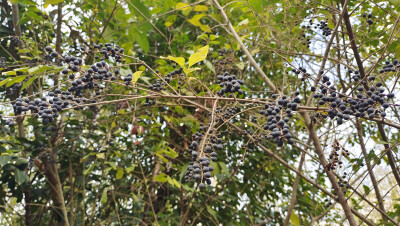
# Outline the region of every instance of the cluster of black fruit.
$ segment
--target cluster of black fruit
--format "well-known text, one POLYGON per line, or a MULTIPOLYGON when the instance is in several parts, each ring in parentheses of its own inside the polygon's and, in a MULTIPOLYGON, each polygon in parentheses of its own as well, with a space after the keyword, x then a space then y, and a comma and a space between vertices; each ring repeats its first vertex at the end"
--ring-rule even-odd
POLYGON ((251 153, 252 153, 254 152, 252 148, 250 148, 248 144, 244 144, 240 147, 243 149, 244 149, 245 155, 247 157, 249 157, 251 153))
POLYGON ((331 30, 328 26, 328 23, 325 21, 323 20, 321 21, 314 26, 314 28, 317 28, 322 31, 322 35, 327 37, 332 34, 332 28, 331 30))
POLYGON ((338 183, 339 187, 341 187, 343 191, 344 195, 349 187, 350 188, 349 184, 348 186, 348 181, 346 180, 347 176, 347 174, 348 173, 344 172, 342 177, 339 177, 338 183))
POLYGON ((240 112, 240 109, 237 107, 229 107, 224 110, 226 111, 223 111, 223 109, 218 108, 217 107, 216 112, 218 116, 219 117, 216 117, 222 121, 227 120, 231 118, 236 115, 236 114, 240 112))
POLYGON ((361 79, 361 75, 360 75, 358 70, 352 71, 354 70, 349 69, 347 73, 349 74, 354 81, 359 81, 361 79))
POLYGON ((19 37, 17 36, 11 36, 10 39, 11 43, 15 45, 18 45, 20 41, 19 37))
POLYGON ((399 70, 400 70, 400 65, 398 60, 396 59, 391 62, 390 61, 386 61, 384 67, 383 65, 383 69, 379 70, 379 73, 391 72, 395 72, 399 70))
MULTIPOLYGON (((123 54, 124 50, 124 49, 119 47, 118 45, 114 45, 114 47, 112 43, 105 43, 103 47, 103 43, 99 43, 101 44, 95 44, 94 46, 95 52, 96 50, 99 51, 102 55, 101 60, 109 59, 110 56, 114 58, 115 62, 124 62, 122 54, 123 54)), ((96 56, 95 55, 96 59, 98 58, 97 54, 96 56)))
POLYGON ((59 53, 57 51, 53 51, 52 47, 51 46, 47 46, 46 45, 45 50, 47 53, 44 57, 45 63, 46 61, 48 62, 52 62, 56 63, 60 65, 62 62, 62 58, 59 58, 59 53))
MULTIPOLYGON (((346 180, 347 176, 347 173, 345 172, 344 171, 343 176, 340 177, 339 175, 337 183, 345 196, 351 186, 348 184, 348 180, 346 180)), ((324 207, 328 208, 329 207, 333 204, 331 199, 326 198, 325 201, 324 207)), ((334 199, 335 201, 339 201, 339 199, 337 195, 336 191, 333 191, 334 196, 335 194, 334 199)))
POLYGON ((156 104, 156 101, 152 98, 150 98, 146 97, 145 99, 145 103, 142 105, 147 106, 152 106, 156 104))
POLYGON ((220 59, 218 59, 215 63, 216 72, 219 73, 223 73, 224 71, 231 70, 233 67, 234 55, 234 51, 230 49, 220 49, 219 52, 220 59))
MULTIPOLYGON (((193 133, 193 140, 189 147, 189 151, 192 157, 192 161, 189 166, 185 174, 185 181, 188 182, 199 182, 199 188, 204 188, 206 183, 211 185, 211 173, 214 169, 210 164, 210 160, 216 162, 217 160, 217 151, 223 149, 224 145, 221 138, 218 137, 219 134, 214 134, 214 129, 210 128, 207 132, 206 131, 207 127, 202 124, 200 124, 199 132, 193 133), (204 139, 204 134, 207 133, 208 132, 210 135, 208 139, 204 139)), ((211 124, 207 125, 211 127, 211 124)))
POLYGON ((335 140, 332 145, 332 150, 329 156, 329 161, 327 165, 325 167, 327 171, 334 170, 338 167, 341 168, 343 163, 340 159, 339 161, 340 156, 347 157, 349 156, 349 151, 346 149, 341 145, 340 144, 338 140, 335 140))
MULTIPOLYGON (((103 44, 95 45, 95 48, 101 49, 101 61, 95 63, 86 71, 82 70, 83 59, 75 56, 61 56, 49 46, 45 47, 46 54, 45 59, 55 62, 61 62, 67 67, 61 71, 62 76, 67 76, 70 80, 70 86, 64 91, 58 88, 53 91, 49 91, 46 96, 45 96, 40 99, 30 100, 27 98, 22 99, 18 98, 13 103, 13 108, 16 115, 20 115, 29 111, 37 117, 41 117, 43 124, 47 124, 49 122, 53 122, 55 118, 59 116, 58 112, 62 111, 63 109, 71 107, 78 110, 84 108, 80 105, 88 103, 96 103, 96 98, 87 99, 82 96, 85 89, 94 90, 96 96, 100 95, 100 90, 104 88, 99 82, 110 80, 116 80, 115 74, 116 75, 120 74, 117 69, 112 72, 112 68, 103 60, 109 58, 109 56, 113 57, 116 61, 120 61, 123 50, 116 46, 113 49, 111 44, 107 43, 103 48, 103 44), (79 78, 76 77, 76 73, 80 74, 79 78)), ((128 78, 132 79, 131 75, 128 75, 123 81, 128 82, 128 78)), ((7 124, 12 126, 16 124, 9 120, 7 124)))
MULTIPOLYGON (((63 101, 57 97, 55 97, 51 100, 47 101, 48 100, 44 97, 41 99, 36 99, 33 101, 31 101, 27 98, 22 99, 18 98, 16 100, 12 106, 16 115, 21 115, 22 113, 26 113, 30 111, 35 114, 36 118, 37 117, 41 116, 43 124, 47 124, 49 122, 53 122, 55 118, 59 116, 58 112, 65 108, 69 107, 69 101, 63 101)), ((12 123, 7 125, 12 126, 12 123)), ((54 97, 54 92, 53 95, 54 97)))
MULTIPOLYGON (((329 76, 322 76, 322 83, 319 87, 319 91, 314 94, 314 98, 318 99, 318 105, 325 105, 329 108, 327 111, 328 115, 324 114, 321 115, 325 118, 329 117, 333 120, 337 116, 337 122, 339 125, 343 123, 343 119, 348 120, 350 115, 353 115, 357 117, 367 117, 371 118, 380 117, 385 117, 386 115, 385 109, 389 107, 387 100, 394 97, 393 93, 384 94, 385 90, 380 82, 375 83, 375 76, 369 76, 367 81, 363 81, 361 86, 357 88, 356 98, 349 97, 337 92, 336 87, 330 85, 329 76)), ((356 70, 354 73, 353 80, 358 81, 361 77, 356 70)), ((311 91, 316 91, 316 87, 311 87, 311 91)))
POLYGON ((303 39, 302 40, 302 45, 307 45, 307 48, 310 48, 311 40, 311 39, 304 34, 303 33, 301 37, 299 37, 299 40, 303 39))
POLYGON ((374 16, 370 13, 368 14, 363 13, 365 14, 362 14, 362 17, 366 19, 367 23, 370 25, 374 24, 373 23, 372 19, 370 19, 374 16))
POLYGON ((308 74, 306 68, 299 67, 298 69, 294 68, 293 67, 292 72, 296 74, 297 75, 301 73, 302 75, 301 81, 305 81, 306 78, 310 77, 310 76, 309 72, 308 74))
POLYGON ((229 72, 225 72, 223 75, 219 75, 217 76, 218 82, 220 86, 222 89, 216 93, 220 96, 224 96, 226 94, 232 93, 236 93, 236 92, 240 95, 244 93, 240 86, 244 84, 244 81, 239 79, 234 75, 230 75, 229 72))
POLYGON ((265 130, 271 131, 270 132, 266 139, 273 139, 275 143, 279 146, 283 146, 283 141, 286 139, 289 144, 293 144, 294 141, 290 132, 288 123, 290 119, 293 115, 293 111, 298 110, 298 103, 302 103, 299 97, 299 93, 300 92, 296 91, 293 97, 289 99, 287 96, 283 95, 277 99, 277 95, 275 94, 272 95, 272 98, 276 99, 276 103, 268 104, 268 103, 264 105, 265 110, 261 110, 260 114, 267 117, 267 123, 263 127, 264 131, 265 130))

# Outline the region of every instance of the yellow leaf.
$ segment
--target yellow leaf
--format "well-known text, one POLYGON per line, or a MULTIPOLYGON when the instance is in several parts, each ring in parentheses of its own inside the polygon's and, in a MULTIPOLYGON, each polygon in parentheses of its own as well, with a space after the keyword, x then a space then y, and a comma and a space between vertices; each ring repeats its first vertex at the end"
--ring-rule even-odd
POLYGON ((137 71, 133 74, 132 79, 132 85, 134 85, 140 77, 143 72, 144 71, 137 71))
POLYGON ((47 8, 49 4, 53 4, 54 5, 64 1, 65 0, 46 0, 44 4, 44 8, 47 8))
POLYGON ((95 155, 97 156, 96 157, 100 159, 105 159, 105 154, 103 153, 99 153, 95 155))
POLYGON ((176 4, 175 9, 178 9, 183 11, 184 10, 190 9, 190 8, 187 3, 180 2, 176 4), (185 7, 186 6, 188 7, 185 7))
POLYGON ((173 182, 176 187, 181 188, 181 184, 175 179, 173 179, 173 182))
POLYGON ((180 66, 183 67, 185 63, 185 59, 182 57, 177 57, 169 56, 166 58, 175 62, 180 66))
POLYGON ((194 11, 208 11, 208 7, 204 5, 197 5, 194 7, 194 11))
POLYGON ((204 14, 199 14, 195 15, 190 19, 187 20, 192 24, 196 26, 200 26, 202 25, 200 21, 199 20, 204 16, 206 15, 204 14))
POLYGON ((187 75, 192 72, 196 70, 192 68, 184 68, 184 71, 186 75, 187 75))
POLYGON ((300 225, 300 221, 297 215, 293 212, 292 213, 290 219, 291 223, 295 226, 299 226, 300 225))
POLYGON ((205 32, 210 32, 211 31, 209 26, 207 25, 201 25, 200 28, 202 30, 205 32))
POLYGON ((116 177, 117 180, 122 178, 124 174, 124 170, 123 169, 119 167, 117 170, 116 177))
POLYGON ((189 68, 193 65, 197 63, 206 59, 208 53, 209 47, 208 45, 205 46, 200 48, 193 54, 189 57, 189 68))

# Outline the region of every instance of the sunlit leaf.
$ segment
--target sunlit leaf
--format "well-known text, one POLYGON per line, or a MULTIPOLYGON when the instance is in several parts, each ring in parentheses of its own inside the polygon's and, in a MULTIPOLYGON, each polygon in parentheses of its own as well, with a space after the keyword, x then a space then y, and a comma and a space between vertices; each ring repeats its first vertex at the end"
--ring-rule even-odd
POLYGON ((136 71, 132 76, 132 85, 134 85, 138 80, 143 72, 144 71, 136 71))
POLYGON ((190 67, 195 64, 206 59, 208 53, 209 47, 208 45, 205 46, 200 48, 193 54, 189 57, 189 67, 190 67))
POLYGON ((165 173, 162 173, 158 175, 153 177, 154 180, 158 182, 163 183, 167 181, 168 181, 168 179, 165 173))

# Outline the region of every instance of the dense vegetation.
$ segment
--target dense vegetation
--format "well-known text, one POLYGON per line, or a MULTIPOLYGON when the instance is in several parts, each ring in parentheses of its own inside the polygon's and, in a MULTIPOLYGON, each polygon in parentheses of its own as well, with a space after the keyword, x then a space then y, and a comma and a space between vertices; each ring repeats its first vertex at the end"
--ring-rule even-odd
POLYGON ((397 225, 400 221, 399 133, 400 125, 399 107, 400 47, 400 2, 396 0, 351 1, 347 0, 309 0, 305 1, 251 0, 240 1, 218 0, 189 1, 173 0, 42 0, 2 0, 0 39, 0 115, 0 221, 2 225, 217 225, 340 225, 397 225))

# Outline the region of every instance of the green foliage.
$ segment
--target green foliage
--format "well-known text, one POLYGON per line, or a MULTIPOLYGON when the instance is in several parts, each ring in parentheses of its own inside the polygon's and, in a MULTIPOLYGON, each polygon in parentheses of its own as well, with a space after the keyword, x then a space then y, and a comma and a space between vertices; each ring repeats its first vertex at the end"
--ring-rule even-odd
MULTIPOLYGON (((281 147, 264 137, 267 133, 262 127, 268 120, 259 113, 266 101, 274 101, 264 79, 256 71, 232 34, 218 10, 210 1, 144 0, 111 1, 88 0, 83 3, 70 0, 48 0, 42 1, 21 0, 5 2, 0 30, 0 57, 0 80, 1 116, 14 116, 14 111, 10 104, 20 97, 32 97, 29 102, 53 92, 55 83, 65 92, 71 80, 60 72, 66 67, 65 63, 44 61, 45 46, 61 49, 60 56, 75 55, 83 58, 86 64, 82 67, 85 73, 96 60, 91 52, 95 43, 113 43, 124 49, 124 62, 120 64, 110 59, 105 60, 112 70, 118 69, 121 76, 98 90, 100 94, 91 96, 84 92, 82 96, 97 100, 81 110, 63 110, 56 122, 44 125, 35 117, 27 116, 14 127, 4 126, 7 118, 1 118, 0 135, 0 223, 6 225, 20 225, 26 222, 17 215, 25 216, 26 202, 30 203, 31 225, 62 224, 54 188, 58 178, 70 224, 79 225, 183 225, 188 224, 219 225, 283 225, 291 197, 296 174, 261 149, 233 125, 260 139, 260 144, 292 166, 297 168, 302 151, 308 151, 305 166, 299 170, 329 192, 333 191, 313 146, 306 144, 309 136, 302 116, 296 112, 290 123, 295 145, 286 144, 281 147), (241 112, 218 128, 224 148, 217 151, 218 160, 210 163, 213 168, 211 185, 200 191, 197 183, 185 183, 185 173, 192 158, 189 147, 200 127, 212 122, 207 109, 212 109, 218 91, 222 90, 216 77, 226 71, 245 81, 242 88, 246 94, 235 94, 234 99, 218 99, 218 106, 224 114, 227 108, 238 107, 241 112), (159 92, 147 88, 175 70, 182 66, 183 75, 174 73, 167 88, 159 92), (19 5, 21 36, 14 42, 11 3, 19 5), (57 34, 57 7, 61 2, 63 15, 61 34, 57 34), (156 105, 145 105, 146 98, 156 98, 156 105), (132 74, 132 80, 125 86, 122 79, 132 74), (252 148, 250 154, 244 144, 252 148)), ((318 21, 327 20, 327 26, 333 30, 342 8, 339 1, 272 1, 251 0, 247 1, 219 1, 238 35, 266 76, 289 98, 298 90, 305 106, 315 81, 290 72, 296 66, 307 67, 313 79, 317 75, 329 37, 323 36, 318 28, 312 28, 318 21), (304 44, 308 38, 312 41, 310 49, 304 44)), ((369 210, 370 206, 361 201, 365 197, 375 201, 375 191, 368 178, 362 181, 358 178, 366 169, 362 162, 377 163, 376 172, 386 193, 393 179, 389 173, 388 159, 380 154, 387 144, 392 146, 394 154, 398 152, 399 133, 393 128, 386 127, 389 140, 384 141, 374 126, 375 122, 362 119, 363 133, 368 151, 366 157, 361 154, 358 134, 351 122, 340 126, 328 120, 318 119, 314 122, 327 158, 335 139, 352 152, 337 173, 347 172, 363 196, 352 195, 348 201, 355 210, 369 210)), ((365 68, 390 90, 397 83, 398 73, 378 74, 376 69, 384 61, 400 57, 400 45, 398 34, 391 32, 400 13, 395 0, 375 2, 366 1, 349 1, 353 30, 365 68), (362 17, 364 13, 372 13, 374 22, 370 27, 362 17)), ((310 225, 311 218, 326 214, 318 223, 333 225, 343 224, 344 215, 339 204, 326 213, 325 200, 329 196, 301 178, 297 188, 297 200, 289 219, 292 225, 310 225)), ((340 27, 331 49, 325 69, 336 87, 348 94, 355 83, 345 71, 356 68, 345 27, 340 27)), ((395 188, 385 199, 387 215, 396 219, 399 215, 399 200, 394 198, 395 188)), ((382 217, 376 211, 367 219, 383 225, 382 217)), ((390 105, 393 123, 398 123, 397 109, 390 105)), ((322 107, 310 111, 311 116, 326 113, 322 107)))

